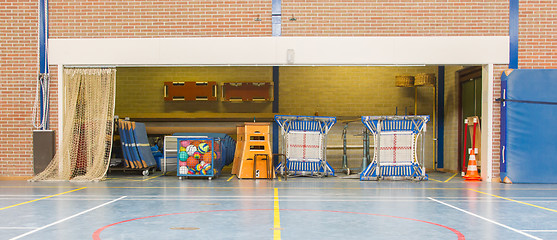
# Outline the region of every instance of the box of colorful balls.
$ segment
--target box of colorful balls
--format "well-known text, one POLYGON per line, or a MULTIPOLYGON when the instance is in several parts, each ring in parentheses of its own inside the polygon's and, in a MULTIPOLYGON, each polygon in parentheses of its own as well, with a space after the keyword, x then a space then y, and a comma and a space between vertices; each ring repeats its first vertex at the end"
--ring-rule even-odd
POLYGON ((177 176, 192 176, 209 177, 218 176, 222 164, 220 148, 220 139, 216 138, 201 138, 198 137, 194 138, 177 138, 178 150, 178 167, 177 176))

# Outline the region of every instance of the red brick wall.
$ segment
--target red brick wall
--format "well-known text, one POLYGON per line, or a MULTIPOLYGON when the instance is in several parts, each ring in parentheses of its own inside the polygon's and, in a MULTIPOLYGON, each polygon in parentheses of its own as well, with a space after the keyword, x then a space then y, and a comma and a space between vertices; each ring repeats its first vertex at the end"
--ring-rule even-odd
POLYGON ((521 0, 519 4, 519 68, 539 68, 543 69, 548 68, 557 68, 557 2, 550 0, 521 0))
MULTIPOLYGON (((498 178, 500 175, 500 150, 501 130, 500 126, 501 120, 501 107, 500 102, 494 102, 493 113, 493 124, 492 147, 492 155, 493 173, 494 177, 498 178)), ((501 75, 504 70, 508 69, 508 65, 494 65, 494 75, 493 96, 495 99, 501 97, 501 75)), ((497 179, 492 179, 496 181, 497 179)))
POLYGON ((233 0, 227 1, 205 0, 191 0, 185 1, 163 0, 152 1, 142 0, 50 0, 50 12, 51 36, 55 38, 76 38, 155 37, 244 37, 271 36, 271 0, 233 0), (262 21, 254 21, 259 17, 262 21))
POLYGON ((28 176, 32 174, 32 107, 38 68, 37 53, 37 39, 38 17, 37 13, 38 1, 32 0, 14 0, 12 1, 3 1, 0 5, 0 130, 0 176, 28 176))
POLYGON ((442 1, 432 0, 300 0, 282 0, 283 23, 282 36, 289 36, 423 36, 508 36, 508 23, 509 5, 508 0, 487 0, 483 1, 473 0, 448 0, 442 1), (293 16, 297 21, 289 21, 293 16))

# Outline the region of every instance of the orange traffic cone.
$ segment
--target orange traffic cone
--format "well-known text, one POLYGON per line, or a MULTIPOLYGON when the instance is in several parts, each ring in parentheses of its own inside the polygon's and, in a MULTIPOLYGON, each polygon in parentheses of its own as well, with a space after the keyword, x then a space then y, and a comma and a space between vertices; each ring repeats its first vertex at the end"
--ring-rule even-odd
POLYGON ((468 167, 467 168, 467 172, 465 176, 464 177, 465 181, 470 182, 474 182, 481 181, 481 177, 480 177, 477 169, 477 165, 475 155, 474 149, 471 149, 470 151, 468 167))

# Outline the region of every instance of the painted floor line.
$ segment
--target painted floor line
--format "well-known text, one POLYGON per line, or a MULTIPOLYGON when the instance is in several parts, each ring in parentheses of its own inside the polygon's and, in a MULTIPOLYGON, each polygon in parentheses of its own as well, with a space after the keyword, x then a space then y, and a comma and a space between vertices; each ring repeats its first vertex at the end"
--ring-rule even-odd
POLYGON ((35 229, 38 227, 0 227, 0 230, 22 230, 35 229))
POLYGON ((80 188, 64 192, 48 196, 37 199, 32 200, 16 204, 1 208, 0 207, 0 211, 3 210, 18 206, 34 202, 41 200, 42 200, 69 193, 81 190, 86 188, 88 187, 83 187, 81 188, 80 188))
POLYGON ((278 188, 274 188, 274 219, 273 238, 275 240, 281 240, 281 233, 280 214, 279 201, 278 192, 278 188))
MULTIPOLYGON (((348 189, 377 190, 470 190, 470 187, 402 187, 398 188, 388 187, 384 188, 380 187, 343 187, 345 188, 337 187, 279 187, 279 189, 283 189, 306 190, 310 189, 327 190, 348 189)), ((190 187, 178 186, 174 187, 170 186, 150 187, 122 186, 89 186, 88 189, 123 189, 127 188, 132 189, 272 189, 275 187, 190 187)), ((7 188, 14 189, 22 188, 26 189, 33 188, 39 189, 46 188, 75 188, 75 186, 37 186, 15 185, 13 186, 0 186, 0 189, 7 188)), ((557 191, 557 189, 551 189, 533 188, 529 189, 515 188, 511 189, 501 188, 489 188, 489 190, 521 191, 532 191, 536 192, 545 191, 557 191)), ((289 180, 288 183, 298 183, 294 180, 289 180)), ((357 181, 353 184, 363 184, 364 182, 357 181)), ((316 183, 326 183, 324 182, 313 182, 316 183)))
POLYGON ((549 233, 553 232, 557 233, 557 230, 522 230, 520 231, 527 232, 542 232, 549 233))
POLYGON ((155 178, 161 177, 162 175, 163 174, 155 176, 145 179, 141 180, 142 181, 146 181, 151 180, 155 178))
POLYGON ((487 218, 481 216, 465 210, 449 204, 430 197, 428 197, 428 199, 451 208, 452 208, 470 215, 479 218, 488 222, 492 223, 510 230, 525 236, 538 240, 542 240, 542 239, 529 234, 522 231, 503 224, 487 218))
POLYGON ((14 240, 19 239, 26 236, 34 233, 52 226, 68 220, 81 215, 102 207, 120 200, 126 198, 126 196, 121 197, 97 206, 81 212, 68 217, 57 221, 39 228, 33 230, 15 237, 10 239, 10 240, 14 240))
POLYGON ((502 199, 518 203, 534 207, 545 210, 557 213, 557 210, 552 209, 536 205, 520 201, 504 197, 488 193, 480 191, 473 189, 468 189, 472 191, 473 191, 487 195, 502 199))
POLYGON ((442 183, 444 182, 436 179, 430 178, 427 179, 430 180, 442 183))
POLYGON ((448 182, 457 175, 457 173, 453 173, 455 174, 453 175, 443 182, 448 182))
MULTIPOLYGON (((427 199, 383 199, 320 199, 310 198, 306 199, 300 198, 290 199, 281 197, 281 201, 286 202, 355 202, 368 203, 377 202, 375 203, 384 202, 411 203, 424 202, 431 201, 427 199)), ((257 202, 266 202, 273 201, 273 199, 249 198, 232 198, 228 199, 224 198, 137 198, 129 197, 121 201, 182 201, 186 202, 190 201, 192 202, 205 201, 228 202, 240 202, 244 201, 257 202)), ((78 202, 95 201, 107 201, 113 198, 83 198, 81 199, 52 199, 46 200, 52 202, 70 202, 74 201, 78 202)), ((472 200, 445 200, 445 202, 452 202, 463 203, 467 202, 482 203, 502 203, 507 201, 502 200, 498 201, 478 200, 470 199, 472 200)), ((557 201, 544 201, 544 203, 557 203, 557 201)))
POLYGON ((227 178, 227 182, 234 178, 234 175, 232 175, 228 180, 227 178))

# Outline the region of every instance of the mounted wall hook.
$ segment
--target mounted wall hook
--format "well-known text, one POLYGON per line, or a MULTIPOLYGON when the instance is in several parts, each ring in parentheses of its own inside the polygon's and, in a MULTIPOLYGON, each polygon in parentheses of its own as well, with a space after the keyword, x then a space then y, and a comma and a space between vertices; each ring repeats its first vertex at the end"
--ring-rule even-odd
POLYGON ((293 14, 292 17, 288 20, 291 21, 296 21, 297 20, 293 14))

